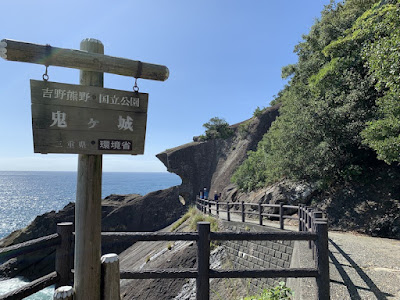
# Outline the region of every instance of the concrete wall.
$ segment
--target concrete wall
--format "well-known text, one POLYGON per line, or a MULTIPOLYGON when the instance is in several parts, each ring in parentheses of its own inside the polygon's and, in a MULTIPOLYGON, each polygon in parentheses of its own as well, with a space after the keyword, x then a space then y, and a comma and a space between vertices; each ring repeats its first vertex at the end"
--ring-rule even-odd
MULTIPOLYGON (((225 241, 222 243, 225 247, 229 258, 232 263, 232 269, 254 269, 277 268, 290 268, 294 246, 294 241, 225 241)), ((245 223, 231 222, 220 220, 222 224, 222 230, 237 232, 261 232, 269 231, 273 232, 280 231, 279 229, 245 223)), ((243 284, 248 287, 251 292, 255 294, 260 293, 263 289, 276 286, 281 280, 286 282, 286 278, 267 278, 263 279, 259 278, 253 279, 243 279, 243 284)))

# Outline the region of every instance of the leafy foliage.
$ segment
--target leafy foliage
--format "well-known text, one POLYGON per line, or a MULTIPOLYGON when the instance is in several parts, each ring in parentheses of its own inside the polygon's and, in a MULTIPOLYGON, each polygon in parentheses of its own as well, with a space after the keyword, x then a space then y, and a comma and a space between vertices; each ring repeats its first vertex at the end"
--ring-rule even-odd
POLYGON ((272 102, 281 104, 280 115, 260 142, 256 151, 249 152, 248 158, 238 169, 232 178, 242 189, 251 190, 284 178, 312 180, 328 184, 335 181, 350 180, 361 175, 368 162, 375 160, 377 155, 370 148, 377 152, 379 158, 388 162, 399 161, 400 139, 400 67, 399 63, 400 53, 400 0, 349 0, 337 3, 333 0, 325 8, 308 35, 303 36, 303 41, 294 48, 299 58, 297 64, 283 67, 282 76, 291 80, 272 102))
POLYGON ((261 116, 265 109, 266 109, 265 107, 261 107, 261 108, 257 106, 257 107, 253 113, 253 117, 257 117, 261 116))
POLYGON ((273 288, 267 289, 264 290, 261 295, 257 296, 252 296, 246 297, 242 300, 277 300, 292 299, 292 298, 294 294, 291 290, 290 288, 286 287, 285 282, 280 282, 279 285, 273 288))
POLYGON ((246 138, 248 136, 251 123, 251 120, 248 120, 242 123, 238 126, 238 133, 241 138, 246 138))
POLYGON ((377 8, 363 18, 355 29, 359 32, 359 37, 368 36, 369 40, 363 49, 363 56, 366 60, 370 75, 374 80, 376 88, 381 92, 382 96, 377 99, 377 104, 379 111, 378 117, 368 122, 366 127, 362 134, 365 143, 375 150, 378 154, 378 158, 383 160, 388 163, 396 162, 400 162, 400 57, 400 0, 396 3, 377 8), (367 26, 364 30, 359 29, 364 27, 367 26))
POLYGON ((223 119, 218 117, 213 117, 207 123, 203 124, 203 126, 206 130, 205 129, 205 134, 200 136, 200 140, 204 140, 203 141, 212 139, 221 138, 225 139, 230 137, 233 135, 233 131, 230 127, 228 123, 223 119))

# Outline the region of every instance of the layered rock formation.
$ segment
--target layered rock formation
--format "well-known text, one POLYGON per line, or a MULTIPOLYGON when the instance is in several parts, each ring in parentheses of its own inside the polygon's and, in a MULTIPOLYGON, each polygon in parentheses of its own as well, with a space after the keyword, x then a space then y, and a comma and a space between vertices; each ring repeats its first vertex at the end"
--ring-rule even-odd
POLYGON ((186 202, 190 203, 194 201, 196 195, 205 187, 210 190, 210 194, 216 192, 220 193, 224 188, 230 184, 230 178, 239 165, 245 160, 247 152, 251 150, 255 150, 258 143, 262 138, 278 115, 279 104, 275 106, 268 108, 259 116, 231 126, 234 130, 234 135, 227 139, 215 139, 202 142, 193 142, 174 148, 166 150, 156 156, 164 163, 169 172, 175 173, 181 177, 182 183, 179 187, 179 193, 184 197, 186 202))

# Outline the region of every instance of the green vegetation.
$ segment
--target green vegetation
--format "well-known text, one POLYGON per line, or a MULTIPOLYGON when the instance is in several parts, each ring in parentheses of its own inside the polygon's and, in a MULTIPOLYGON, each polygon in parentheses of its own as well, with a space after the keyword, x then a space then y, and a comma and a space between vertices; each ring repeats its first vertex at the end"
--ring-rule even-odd
POLYGON ((205 134, 200 136, 199 139, 204 141, 207 140, 219 138, 225 139, 231 137, 233 134, 233 130, 229 126, 229 125, 224 119, 216 117, 212 117, 207 123, 203 124, 203 126, 206 130, 205 129, 205 134))
POLYGON ((239 136, 243 139, 247 137, 249 133, 250 123, 251 125, 251 120, 248 120, 242 123, 238 126, 238 132, 239 136))
POLYGON ((264 107, 261 108, 257 106, 257 107, 253 113, 253 117, 257 117, 261 116, 264 111, 266 108, 264 107))
POLYGON ((249 151, 247 160, 238 168, 232 179, 242 190, 252 190, 285 178, 320 182, 323 187, 335 182, 358 179, 369 165, 378 158, 389 163, 400 161, 400 63, 400 0, 349 0, 337 3, 333 0, 325 8, 311 30, 295 48, 298 58, 298 63, 282 68, 282 76, 291 80, 274 100, 274 104, 281 103, 280 115, 260 142, 256 151, 249 151))
MULTIPOLYGON (((197 223, 205 221, 210 223, 210 230, 214 232, 218 231, 219 230, 218 223, 217 219, 203 214, 198 211, 195 206, 191 206, 193 207, 190 207, 187 213, 174 224, 171 228, 171 232, 177 230, 179 226, 181 226, 184 222, 188 221, 188 226, 190 231, 197 231, 197 223)), ((215 249, 219 244, 218 241, 211 241, 210 245, 211 249, 215 249)))
POLYGON ((290 288, 289 288, 285 286, 285 282, 280 282, 279 285, 273 288, 267 289, 263 291, 261 295, 257 296, 249 296, 244 298, 243 300, 275 300, 292 299, 293 295, 294 295, 290 288))
POLYGON ((177 221, 173 224, 171 228, 171 232, 175 231, 178 227, 182 225, 186 220, 193 216, 197 214, 197 211, 195 207, 193 206, 191 207, 190 207, 188 211, 177 221))

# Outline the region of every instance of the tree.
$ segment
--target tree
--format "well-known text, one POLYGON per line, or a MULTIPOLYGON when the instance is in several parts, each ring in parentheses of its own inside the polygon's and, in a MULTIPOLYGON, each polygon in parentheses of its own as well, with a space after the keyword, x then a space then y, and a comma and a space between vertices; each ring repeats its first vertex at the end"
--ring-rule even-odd
POLYGON ((203 126, 206 130, 204 135, 200 136, 201 141, 202 140, 208 140, 212 139, 221 138, 225 139, 233 135, 233 130, 225 120, 221 118, 217 117, 213 117, 207 123, 203 124, 203 126))
POLYGON ((273 182, 283 178, 330 182, 350 179, 360 174, 368 162, 376 157, 365 142, 362 133, 370 122, 377 119, 378 115, 376 99, 382 97, 382 91, 376 88, 374 74, 370 72, 365 50, 370 38, 370 34, 358 35, 364 25, 360 23, 377 10, 387 9, 392 4, 373 0, 365 1, 349 0, 342 3, 331 2, 324 10, 308 35, 303 36, 303 41, 294 48, 299 60, 296 64, 283 68, 282 75, 290 78, 289 84, 282 90, 274 101, 282 103, 279 116, 259 144, 257 150, 249 153, 248 159, 237 171, 233 179, 243 189, 252 189, 264 184, 273 182), (256 177, 259 181, 253 182, 256 177))

